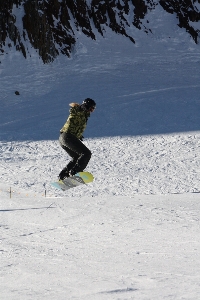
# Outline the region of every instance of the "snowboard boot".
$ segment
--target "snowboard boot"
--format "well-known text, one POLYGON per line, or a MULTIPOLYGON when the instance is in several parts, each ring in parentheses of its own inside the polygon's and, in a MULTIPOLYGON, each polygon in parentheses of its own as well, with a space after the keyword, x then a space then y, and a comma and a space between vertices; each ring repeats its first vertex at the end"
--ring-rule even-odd
POLYGON ((73 176, 79 172, 83 172, 84 171, 80 170, 78 165, 75 166, 75 167, 71 169, 70 174, 70 176, 73 176))
POLYGON ((76 168, 73 168, 70 172, 70 176, 73 176, 77 173, 76 168))
POLYGON ((60 173, 58 177, 60 181, 61 180, 62 180, 70 176, 69 172, 67 168, 64 168, 60 173))

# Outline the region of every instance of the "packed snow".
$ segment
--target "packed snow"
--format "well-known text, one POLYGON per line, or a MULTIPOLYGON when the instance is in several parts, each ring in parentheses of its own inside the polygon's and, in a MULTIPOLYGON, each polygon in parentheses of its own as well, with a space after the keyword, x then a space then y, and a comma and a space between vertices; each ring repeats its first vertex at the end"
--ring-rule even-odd
POLYGON ((163 12, 162 19, 171 18, 171 22, 155 22, 152 36, 146 36, 142 32, 137 36, 135 45, 125 38, 108 32, 106 37, 91 41, 79 33, 77 45, 70 59, 60 56, 53 64, 43 65, 34 50, 26 60, 19 54, 8 49, 7 55, 1 55, 0 74, 1 107, 0 112, 0 198, 1 266, 0 277, 1 300, 14 300, 45 299, 58 300, 79 299, 83 300, 172 299, 200 299, 200 237, 199 233, 200 207, 200 161, 199 157, 200 137, 200 79, 200 49, 186 33, 176 25, 176 19, 163 12), (70 102, 82 102, 87 96, 96 100, 97 107, 88 122, 84 142, 91 150, 93 155, 87 169, 96 178, 93 183, 63 192, 53 188, 49 182, 56 180, 60 171, 70 159, 58 144, 59 130, 67 119, 70 102), (163 32, 163 27, 169 34, 167 39, 163 32))

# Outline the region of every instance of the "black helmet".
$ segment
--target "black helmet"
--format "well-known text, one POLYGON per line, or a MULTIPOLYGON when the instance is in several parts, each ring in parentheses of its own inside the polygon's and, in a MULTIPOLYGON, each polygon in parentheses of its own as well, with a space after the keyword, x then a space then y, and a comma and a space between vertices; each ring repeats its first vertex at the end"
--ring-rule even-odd
POLYGON ((96 103, 93 99, 89 98, 87 98, 83 101, 82 105, 88 110, 94 110, 96 107, 96 103))

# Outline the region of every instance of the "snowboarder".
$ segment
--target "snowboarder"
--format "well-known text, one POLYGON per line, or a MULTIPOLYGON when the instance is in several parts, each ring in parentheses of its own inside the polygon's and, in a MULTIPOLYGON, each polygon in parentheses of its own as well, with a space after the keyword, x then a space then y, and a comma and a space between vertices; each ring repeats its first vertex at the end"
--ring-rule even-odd
POLYGON ((62 180, 67 177, 72 176, 79 172, 83 171, 86 167, 91 157, 91 151, 82 143, 83 137, 83 133, 87 125, 88 117, 90 117, 90 113, 94 111, 96 107, 96 104, 94 100, 90 98, 86 98, 82 104, 74 103, 69 104, 71 107, 69 112, 70 112, 69 116, 66 122, 60 131, 60 135, 59 140, 61 146, 68 154, 72 159, 67 166, 63 168, 59 175, 59 179, 62 180))

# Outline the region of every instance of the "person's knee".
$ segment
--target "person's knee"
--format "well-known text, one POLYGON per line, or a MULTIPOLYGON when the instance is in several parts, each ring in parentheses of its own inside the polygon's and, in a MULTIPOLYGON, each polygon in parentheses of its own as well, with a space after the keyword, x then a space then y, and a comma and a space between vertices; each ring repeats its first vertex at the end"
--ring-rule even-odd
POLYGON ((88 160, 89 162, 90 159, 92 154, 90 150, 88 148, 84 153, 84 155, 88 160))
POLYGON ((92 154, 90 150, 88 152, 88 157, 91 158, 92 154))

